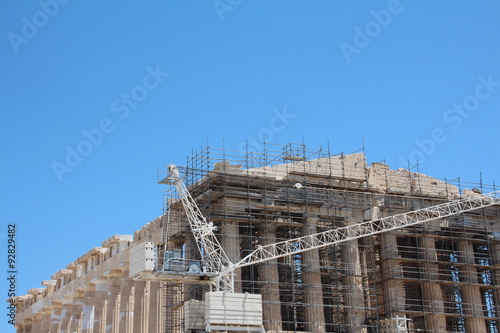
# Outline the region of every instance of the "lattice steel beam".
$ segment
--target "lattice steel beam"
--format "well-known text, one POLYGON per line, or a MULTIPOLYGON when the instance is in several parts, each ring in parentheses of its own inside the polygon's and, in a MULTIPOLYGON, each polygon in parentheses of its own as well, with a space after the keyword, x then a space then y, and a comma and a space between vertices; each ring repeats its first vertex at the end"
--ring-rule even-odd
POLYGON ((427 222, 494 205, 500 204, 499 192, 494 192, 484 195, 476 195, 421 209, 405 213, 395 215, 353 225, 330 230, 268 245, 260 246, 254 251, 221 273, 222 275, 227 274, 236 269, 286 256, 303 252, 359 238, 402 228, 427 222))

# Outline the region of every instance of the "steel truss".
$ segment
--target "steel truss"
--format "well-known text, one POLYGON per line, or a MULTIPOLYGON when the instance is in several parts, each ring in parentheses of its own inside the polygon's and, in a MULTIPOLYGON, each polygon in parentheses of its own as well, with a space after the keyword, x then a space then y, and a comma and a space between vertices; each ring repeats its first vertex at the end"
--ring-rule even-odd
POLYGON ((221 275, 228 274, 236 269, 247 266, 264 262, 282 257, 328 246, 330 245, 381 233, 452 216, 462 213, 499 204, 500 204, 500 191, 482 195, 476 195, 454 200, 441 204, 405 213, 395 215, 322 232, 259 247, 240 261, 221 273, 221 275))
POLYGON ((219 242, 214 233, 215 227, 212 222, 208 222, 199 209, 180 176, 178 169, 175 165, 169 165, 169 175, 168 179, 175 185, 177 192, 182 201, 185 212, 190 225, 191 230, 196 242, 203 264, 203 269, 204 273, 216 273, 215 284, 217 290, 221 289, 227 291, 233 291, 233 276, 232 272, 222 275, 221 272, 226 270, 233 265, 228 258, 225 252, 219 242))

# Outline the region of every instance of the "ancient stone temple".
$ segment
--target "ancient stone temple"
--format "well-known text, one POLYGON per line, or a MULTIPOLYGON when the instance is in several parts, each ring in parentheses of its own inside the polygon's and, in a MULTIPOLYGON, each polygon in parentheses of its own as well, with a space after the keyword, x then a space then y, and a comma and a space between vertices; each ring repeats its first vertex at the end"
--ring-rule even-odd
MULTIPOLYGON (((235 272, 234 292, 259 295, 262 306, 262 327, 267 332, 335 332, 358 333, 381 332, 499 332, 500 280, 500 207, 496 205, 388 232, 355 239, 241 268, 235 272)), ((494 186, 441 180, 403 169, 394 170, 384 163, 367 163, 364 153, 334 154, 322 149, 311 149, 301 144, 266 145, 261 152, 241 152, 207 147, 193 154, 180 170, 190 194, 207 220, 212 222, 219 242, 233 263, 260 246, 419 209, 470 196, 479 196, 495 190, 494 186)), ((171 186, 166 185, 165 213, 131 235, 114 235, 58 271, 27 294, 13 299, 17 307, 16 324, 17 332, 141 333, 164 332, 203 332, 206 324, 203 303, 211 286, 210 282, 192 279, 164 280, 160 278, 138 279, 129 270, 136 248, 151 246, 151 269, 165 266, 167 260, 163 253, 178 253, 180 270, 189 269, 181 263, 200 259, 200 254, 178 195, 171 186)), ((165 183, 168 173, 165 167, 159 171, 159 183, 165 183)), ((251 331, 255 328, 248 325, 226 330, 251 331)))

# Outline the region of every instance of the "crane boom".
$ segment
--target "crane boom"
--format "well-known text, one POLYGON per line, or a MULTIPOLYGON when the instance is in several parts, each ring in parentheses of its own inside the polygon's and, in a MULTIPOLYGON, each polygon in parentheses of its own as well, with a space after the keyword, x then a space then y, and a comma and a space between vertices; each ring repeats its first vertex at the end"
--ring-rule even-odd
POLYGON ((243 267, 271 260, 282 257, 307 251, 363 237, 381 233, 427 222, 494 205, 500 204, 499 192, 494 192, 484 195, 476 195, 454 200, 441 204, 404 213, 326 231, 259 247, 254 251, 221 273, 221 275, 228 274, 233 270, 243 267))

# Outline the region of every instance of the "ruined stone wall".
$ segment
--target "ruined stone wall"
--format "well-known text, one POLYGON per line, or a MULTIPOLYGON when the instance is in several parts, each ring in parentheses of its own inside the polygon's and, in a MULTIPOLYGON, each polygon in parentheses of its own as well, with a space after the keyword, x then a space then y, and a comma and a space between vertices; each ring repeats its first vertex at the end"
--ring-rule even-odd
POLYGON ((165 319, 163 282, 135 281, 129 278, 128 266, 129 262, 129 249, 136 243, 148 239, 158 240, 161 234, 161 219, 156 219, 135 233, 135 237, 128 235, 115 235, 104 241, 101 246, 92 249, 62 269, 52 275, 52 280, 43 281, 41 288, 30 289, 26 295, 14 297, 14 302, 17 308, 15 323, 17 332, 52 332, 56 333, 73 332, 86 333, 163 332, 165 319))

